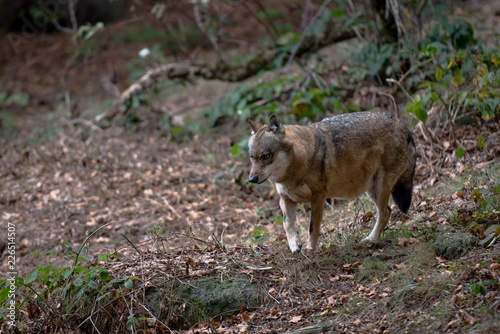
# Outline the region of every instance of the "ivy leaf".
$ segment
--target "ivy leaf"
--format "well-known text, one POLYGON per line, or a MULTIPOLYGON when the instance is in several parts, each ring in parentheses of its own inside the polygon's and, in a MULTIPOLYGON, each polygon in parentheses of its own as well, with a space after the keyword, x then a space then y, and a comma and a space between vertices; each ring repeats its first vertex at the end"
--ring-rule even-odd
POLYGON ((417 118, 424 123, 425 123, 426 120, 428 116, 427 111, 422 107, 415 111, 415 113, 417 118))
POLYGON ((473 36, 474 32, 472 27, 470 23, 463 21, 455 25, 454 29, 450 36, 452 44, 455 49, 462 49, 466 48, 470 44, 475 44, 476 42, 473 36))
POLYGON ((500 56, 498 55, 492 55, 490 61, 490 62, 496 66, 499 66, 500 64, 500 56))
POLYGON ((477 140, 477 145, 479 148, 483 148, 484 144, 485 146, 486 140, 483 136, 480 136, 477 140))
POLYGON ((26 284, 29 284, 36 280, 38 276, 38 272, 39 271, 35 270, 29 274, 26 281, 26 284))
POLYGON ((238 143, 237 143, 233 145, 232 148, 232 157, 234 157, 239 153, 239 149, 240 147, 238 143))
POLYGON ((437 82, 441 81, 443 77, 443 70, 439 67, 436 68, 435 77, 437 82))
POLYGON ((480 63, 477 67, 477 71, 479 75, 484 76, 486 76, 488 73, 488 68, 486 64, 482 63, 480 63))
POLYGON ((110 276, 108 271, 104 269, 99 272, 99 278, 102 280, 100 281, 106 282, 110 280, 110 276))
POLYGON ((74 286, 79 287, 83 285, 83 283, 84 283, 82 278, 78 277, 77 278, 73 280, 73 285, 76 285, 74 286))
POLYGON ((2 303, 6 301, 7 300, 10 293, 10 289, 11 288, 7 287, 0 290, 0 303, 2 303))
POLYGON ((124 286, 129 290, 133 290, 133 283, 131 279, 128 279, 128 280, 124 282, 124 286))
POLYGON ((332 10, 331 16, 335 18, 342 17, 340 16, 345 16, 345 11, 338 9, 333 11, 332 10))
POLYGON ((465 152, 466 152, 464 148, 460 147, 455 150, 455 155, 457 159, 458 159, 462 158, 465 154, 465 152))

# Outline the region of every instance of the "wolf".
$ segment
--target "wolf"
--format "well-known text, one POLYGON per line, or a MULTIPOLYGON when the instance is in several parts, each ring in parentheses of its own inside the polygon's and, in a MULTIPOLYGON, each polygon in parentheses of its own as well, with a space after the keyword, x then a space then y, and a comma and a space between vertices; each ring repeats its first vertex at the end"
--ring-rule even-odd
POLYGON ((391 194, 396 204, 403 213, 407 213, 411 203, 416 160, 416 151, 413 138, 407 127, 390 113, 382 111, 378 112, 357 112, 330 117, 307 126, 282 124, 275 115, 271 116, 268 124, 262 124, 248 119, 252 134, 248 141, 251 168, 248 181, 257 185, 269 180, 279 195, 279 202, 284 218, 284 226, 289 247, 292 253, 300 252, 302 245, 295 224, 297 203, 311 203, 311 217, 309 227, 309 236, 306 247, 314 251, 319 237, 325 202, 326 198, 357 198, 365 192, 377 208, 377 220, 370 234, 360 242, 365 243, 372 243, 377 241, 388 222, 391 212, 388 202, 391 194))

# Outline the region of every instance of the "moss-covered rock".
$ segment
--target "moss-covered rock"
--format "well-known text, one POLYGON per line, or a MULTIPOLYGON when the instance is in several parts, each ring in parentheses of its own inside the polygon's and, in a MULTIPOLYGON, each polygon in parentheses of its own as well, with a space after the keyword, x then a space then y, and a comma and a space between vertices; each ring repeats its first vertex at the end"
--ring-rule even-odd
POLYGON ((210 317, 217 319, 221 317, 225 318, 238 313, 241 306, 249 308, 261 307, 264 300, 263 290, 243 276, 222 280, 220 276, 188 281, 184 280, 176 280, 153 284, 144 290, 140 286, 131 293, 139 303, 131 304, 126 302, 131 298, 126 289, 116 289, 106 290, 105 295, 97 289, 89 289, 83 298, 73 298, 68 295, 64 300, 61 309, 64 314, 70 315, 68 319, 73 325, 79 325, 82 330, 90 332, 97 328, 103 333, 128 332, 128 325, 141 326, 141 321, 160 321, 168 325, 172 329, 186 329, 210 317))
POLYGON ((179 281, 171 282, 159 289, 157 288, 146 290, 146 297, 147 303, 151 311, 162 321, 168 322, 173 328, 188 328, 197 323, 209 317, 228 317, 239 312, 239 308, 242 306, 249 308, 253 308, 261 306, 263 302, 263 295, 261 290, 255 283, 250 283, 248 279, 240 277, 229 279, 222 281, 220 277, 211 277, 183 283, 179 281))
POLYGON ((464 255, 474 247, 477 243, 476 238, 467 232, 457 230, 449 225, 442 225, 437 228, 435 235, 435 239, 433 243, 433 248, 437 256, 441 256, 449 260, 457 258, 464 255))

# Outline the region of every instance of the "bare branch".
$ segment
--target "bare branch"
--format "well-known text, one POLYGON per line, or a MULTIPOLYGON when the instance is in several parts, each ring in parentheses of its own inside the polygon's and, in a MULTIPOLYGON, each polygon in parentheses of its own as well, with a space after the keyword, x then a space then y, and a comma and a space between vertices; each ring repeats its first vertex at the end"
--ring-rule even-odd
POLYGON ((225 60, 217 44, 216 38, 211 34, 209 32, 202 23, 199 11, 199 7, 197 3, 193 3, 193 11, 195 20, 198 27, 207 37, 212 45, 212 46, 218 55, 221 60, 225 61, 225 60))
MULTIPOLYGON (((261 70, 269 68, 272 64, 273 60, 279 55, 280 49, 264 50, 257 54, 244 65, 233 66, 221 61, 213 66, 209 66, 205 64, 172 63, 158 67, 149 71, 124 91, 115 105, 112 109, 98 116, 95 121, 99 122, 105 118, 111 119, 121 112, 128 109, 134 97, 145 93, 151 88, 156 86, 161 82, 165 80, 178 79, 189 80, 195 78, 200 78, 208 80, 213 80, 215 79, 228 82, 239 82, 247 79, 255 75, 261 70)), ((294 57, 298 57, 318 50, 326 46, 355 37, 354 30, 341 30, 331 23, 324 30, 322 35, 311 35, 304 37, 301 43, 297 45, 294 57)))
POLYGON ((318 10, 314 17, 311 20, 306 28, 301 35, 300 39, 299 40, 295 46, 289 58, 286 66, 289 67, 292 63, 300 47, 304 41, 305 38, 312 26, 319 18, 323 13, 326 8, 326 6, 332 1, 330 0, 326 0, 318 10))
MULTIPOLYGON (((254 16, 254 18, 264 26, 268 32, 270 36, 273 41, 274 45, 278 44, 276 39, 277 35, 277 31, 273 24, 269 25, 265 22, 266 21, 261 20, 251 8, 244 0, 242 3, 245 8, 254 16)), ((268 15, 264 7, 264 9, 261 9, 269 19, 268 15)), ((263 6, 258 3, 258 1, 255 2, 257 3, 261 6, 263 6)))

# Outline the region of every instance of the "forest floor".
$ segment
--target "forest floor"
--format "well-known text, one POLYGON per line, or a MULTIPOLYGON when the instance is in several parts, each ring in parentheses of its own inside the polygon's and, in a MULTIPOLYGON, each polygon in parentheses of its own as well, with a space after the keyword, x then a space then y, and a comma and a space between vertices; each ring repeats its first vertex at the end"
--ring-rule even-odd
MULTIPOLYGON (((94 258, 100 254, 116 254, 120 260, 105 264, 113 277, 134 276, 143 278, 144 283, 167 278, 170 271, 178 279, 188 282, 193 279, 218 276, 227 279, 240 274, 258 283, 266 293, 264 306, 257 309, 241 309, 229 319, 213 318, 177 333, 281 333, 324 322, 330 331, 338 333, 493 333, 499 329, 500 277, 500 244, 486 248, 478 246, 461 258, 449 261, 434 254, 432 243, 437 225, 451 225, 469 231, 481 240, 486 226, 498 221, 499 213, 492 210, 475 229, 468 228, 481 212, 477 205, 477 189, 492 189, 500 184, 500 126, 498 122, 458 126, 454 136, 467 147, 466 156, 456 160, 450 129, 444 126, 435 127, 436 144, 418 126, 411 129, 418 148, 418 159, 412 208, 408 217, 395 213, 381 243, 371 247, 360 246, 359 242, 374 223, 374 208, 367 199, 333 201, 326 210, 318 252, 293 255, 289 252, 281 222, 277 195, 268 184, 253 186, 247 184, 249 162, 244 152, 232 155, 232 146, 249 134, 244 123, 234 127, 204 128, 175 135, 158 129, 157 114, 144 108, 143 120, 129 128, 115 124, 104 130, 91 123, 93 117, 106 109, 115 98, 107 83, 112 76, 118 90, 125 89, 133 57, 147 42, 124 46, 110 38, 124 27, 122 22, 107 27, 107 50, 100 55, 68 61, 71 46, 64 34, 39 35, 17 46, 15 59, 3 46, 0 61, 2 68, 1 88, 13 93, 23 92, 29 95, 29 104, 21 108, 14 106, 2 110, 0 161, 0 205, 3 235, 7 235, 7 224, 16 224, 16 269, 20 277, 27 277, 37 265, 47 261, 56 266, 66 266, 92 231, 102 228, 86 242, 85 253, 94 258), (29 255, 38 250, 40 254, 55 251, 44 259, 29 255), (478 148, 477 139, 483 133, 486 137, 485 145, 478 148), (146 262, 155 266, 144 270, 146 262)), ((204 122, 198 112, 236 86, 219 82, 201 82, 194 86, 173 85, 157 107, 167 108, 171 116, 181 116, 184 122, 204 122)), ((44 315, 36 317, 23 308, 20 312, 25 328, 55 328, 44 315)), ((6 240, 0 240, 2 263, 0 279, 7 279, 8 268, 6 240)), ((145 333, 169 333, 168 329, 157 324, 153 330, 140 321, 133 326, 145 333)), ((304 236, 309 208, 305 205, 299 209, 298 219, 304 236)), ((1 45, 10 45, 7 37, 2 37, 1 45)))

